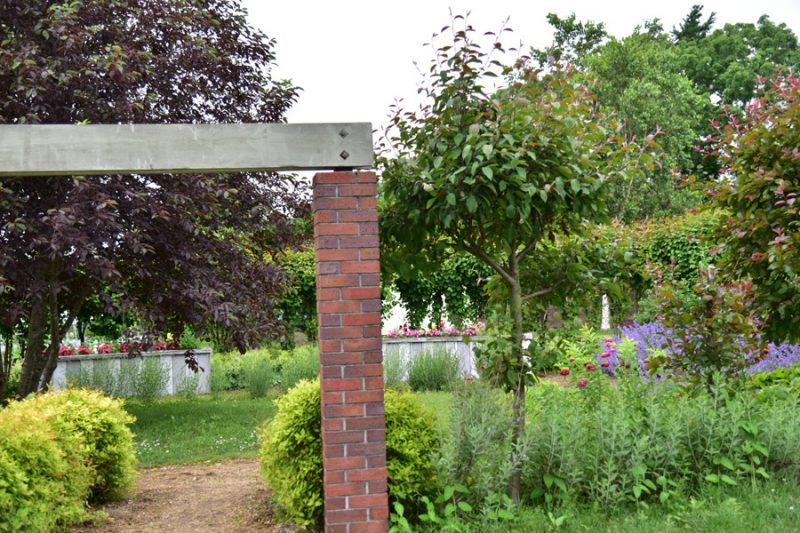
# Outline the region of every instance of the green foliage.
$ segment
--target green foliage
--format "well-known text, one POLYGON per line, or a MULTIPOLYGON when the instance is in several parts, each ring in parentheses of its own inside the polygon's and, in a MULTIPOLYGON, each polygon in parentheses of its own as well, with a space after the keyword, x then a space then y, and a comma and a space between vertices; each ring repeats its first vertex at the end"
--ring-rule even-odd
POLYGON ((280 381, 282 389, 287 390, 293 387, 302 380, 314 380, 319 374, 319 353, 316 345, 304 345, 306 346, 297 347, 292 350, 289 356, 285 358, 280 370, 280 381))
MULTIPOLYGON (((302 381, 277 401, 278 412, 271 422, 264 427, 260 434, 262 445, 260 455, 262 473, 289 518, 302 526, 321 526, 323 504, 322 457, 319 382, 302 381)), ((429 453, 436 445, 437 438, 432 422, 433 415, 422 407, 413 396, 386 390, 385 397, 387 464, 390 500, 409 506, 421 495, 429 494, 435 484, 429 453)))
POLYGON ((105 501, 119 498, 132 487, 136 474, 132 432, 127 426, 136 420, 124 410, 121 402, 107 397, 96 391, 76 389, 68 389, 39 395, 15 404, 10 408, 28 411, 66 440, 73 436, 77 437, 76 449, 91 472, 90 501, 105 501))
POLYGON ((449 390, 459 377, 460 371, 458 356, 448 350, 431 348, 412 355, 408 363, 408 384, 413 391, 430 391, 449 390))
POLYGON ((444 431, 440 448, 435 451, 433 460, 438 477, 445 486, 459 485, 469 487, 469 492, 461 497, 477 509, 481 509, 487 498, 506 491, 511 473, 522 457, 516 450, 511 455, 500 450, 510 450, 512 436, 515 425, 510 396, 479 381, 457 388, 452 396, 455 408, 450 411, 449 427, 444 431))
POLYGON ((281 296, 277 306, 282 311, 283 317, 294 329, 299 329, 311 338, 316 336, 316 283, 315 256, 313 250, 304 250, 296 251, 288 250, 278 259, 277 264, 285 271, 289 278, 287 287, 281 296))
POLYGON ((85 517, 84 503, 91 481, 90 468, 82 462, 78 438, 60 435, 30 411, 7 408, 0 412, 0 504, 0 532, 51 531, 61 529, 85 517))
POLYGON ((800 78, 788 73, 763 90, 741 120, 731 117, 717 144, 717 149, 723 152, 723 160, 734 179, 723 184, 716 202, 730 213, 725 225, 722 269, 735 279, 752 278, 759 313, 764 317, 766 333, 774 339, 800 339, 800 200, 800 159, 797 155, 800 137, 797 125, 800 120, 800 78))
POLYGON ((398 292, 400 302, 406 312, 407 319, 411 328, 419 328, 424 320, 429 314, 432 322, 437 325, 446 318, 452 324, 460 328, 485 316, 487 297, 485 290, 486 283, 494 272, 489 266, 468 254, 461 253, 452 255, 428 271, 413 269, 404 276, 396 277, 393 284, 398 292))
POLYGON ((551 384, 533 390, 535 408, 529 411, 525 447, 527 458, 523 466, 523 480, 535 501, 547 502, 548 493, 565 502, 593 502, 607 511, 632 504, 668 504, 678 498, 697 494, 715 482, 735 485, 742 481, 759 481, 778 472, 796 481, 800 468, 800 446, 795 441, 800 435, 800 423, 796 418, 799 406, 796 398, 757 403, 749 394, 740 394, 718 379, 709 390, 682 391, 668 381, 643 390, 639 382, 622 379, 616 387, 605 384, 590 395, 586 389, 565 389, 551 384))
POLYGON ((761 353, 760 327, 754 313, 751 283, 731 284, 721 284, 709 273, 701 275, 688 294, 670 281, 662 282, 656 290, 660 300, 661 322, 671 333, 666 339, 670 349, 669 366, 685 371, 691 376, 710 384, 714 373, 723 372, 731 376, 738 376, 746 366, 746 356, 761 353))
POLYGON ((244 357, 242 364, 243 381, 252 398, 260 398, 266 396, 275 383, 276 377, 275 371, 269 359, 261 358, 253 354, 244 357))

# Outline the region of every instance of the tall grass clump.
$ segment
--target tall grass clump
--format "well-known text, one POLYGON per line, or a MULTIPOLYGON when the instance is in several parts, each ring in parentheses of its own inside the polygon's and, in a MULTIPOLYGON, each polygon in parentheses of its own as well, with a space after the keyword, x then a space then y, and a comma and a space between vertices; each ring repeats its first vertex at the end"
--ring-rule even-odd
POLYGON ((313 381, 319 374, 319 354, 316 346, 310 344, 294 348, 287 354, 283 355, 280 376, 281 386, 285 391, 293 387, 302 380, 313 381))
POLYGON ((459 360, 451 351, 440 349, 424 350, 412 356, 408 364, 408 384, 413 391, 432 391, 449 390, 451 386, 459 378, 459 360))
POLYGON ((526 457, 523 467, 523 481, 527 486, 525 492, 536 502, 550 503, 565 498, 580 502, 592 502, 604 508, 612 509, 625 505, 666 501, 679 495, 687 496, 699 494, 710 485, 729 486, 752 485, 776 475, 800 478, 800 400, 792 397, 770 402, 761 402, 717 378, 711 388, 683 388, 670 381, 644 387, 639 380, 622 377, 617 387, 604 386, 568 389, 552 385, 538 387, 531 393, 524 443, 526 457))

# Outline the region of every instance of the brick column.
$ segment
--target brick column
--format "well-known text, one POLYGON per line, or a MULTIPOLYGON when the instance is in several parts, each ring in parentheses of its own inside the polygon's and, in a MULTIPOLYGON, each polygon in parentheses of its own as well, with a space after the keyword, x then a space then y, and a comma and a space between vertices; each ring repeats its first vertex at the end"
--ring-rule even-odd
POLYGON ((388 530, 388 502, 387 485, 380 302, 378 230, 376 203, 376 175, 372 172, 333 172, 314 175, 313 195, 319 344, 321 368, 321 392, 325 530, 329 532, 383 532, 388 530))

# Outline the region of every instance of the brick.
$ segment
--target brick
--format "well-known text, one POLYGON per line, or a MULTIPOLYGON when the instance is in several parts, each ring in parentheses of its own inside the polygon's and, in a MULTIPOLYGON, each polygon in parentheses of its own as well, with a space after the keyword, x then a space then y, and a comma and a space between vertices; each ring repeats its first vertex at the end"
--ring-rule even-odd
POLYGON ((347 210, 349 211, 338 211, 338 216, 337 218, 339 222, 377 222, 377 212, 372 210, 366 211, 353 210, 353 211, 347 210))
POLYGON ((375 235, 379 234, 379 229, 377 221, 375 222, 365 222, 367 221, 359 223, 359 235, 375 235))
POLYGON ((380 287, 342 287, 342 297, 346 300, 352 300, 375 299, 380 298, 380 287))
POLYGON ((378 287, 380 284, 380 275, 376 273, 364 273, 359 275, 361 287, 378 287))
POLYGON ((369 299, 361 302, 361 312, 370 312, 381 311, 381 303, 379 299, 369 299))
POLYGON ((337 404, 341 404, 345 402, 345 397, 343 392, 339 391, 332 392, 326 392, 322 393, 321 398, 321 402, 325 405, 337 404))
POLYGON ((342 263, 337 261, 338 262, 316 262, 316 271, 317 275, 322 274, 327 275, 340 273, 340 268, 342 263))
POLYGON ((357 301, 349 301, 345 300, 343 301, 328 301, 318 302, 317 308, 320 315, 327 313, 356 313, 361 311, 361 304, 357 301))
POLYGON ((355 510, 331 511, 325 513, 326 529, 329 525, 347 523, 362 522, 366 520, 367 514, 367 509, 357 509, 355 510))
POLYGON ((346 456, 346 450, 344 444, 335 444, 329 445, 325 444, 323 447, 323 463, 325 459, 331 459, 342 458, 346 456))
POLYGON ((346 445, 346 454, 348 457, 359 456, 368 456, 384 454, 385 456, 385 443, 353 444, 346 445))
POLYGON ((367 431, 366 440, 367 443, 374 442, 386 442, 386 434, 385 429, 375 429, 367 431))
MULTIPOLYGON (((324 467, 329 470, 348 470, 364 468, 369 461, 363 457, 341 457, 337 458, 332 458, 324 461, 324 467)), ((385 466, 385 460, 383 464, 377 466, 385 466)))
POLYGON ((343 351, 347 352, 381 350, 382 346, 382 342, 381 338, 369 338, 367 339, 345 339, 343 342, 343 351))
POLYGON ((371 184, 342 184, 337 187, 339 197, 374 197, 376 194, 376 186, 371 184))
POLYGON ((315 235, 315 246, 316 250, 327 249, 335 249, 339 248, 339 238, 335 236, 324 236, 316 237, 315 235))
MULTIPOLYGON (((321 353, 320 356, 321 364, 326 365, 326 364, 333 365, 360 364, 364 362, 364 354, 360 352, 353 353, 351 352, 342 352, 340 353, 335 353, 331 354, 321 353)), ((368 362, 374 362, 373 360, 368 362)))
POLYGON ((379 364, 363 364, 361 365, 343 366, 344 372, 343 377, 348 378, 362 377, 383 376, 383 366, 379 364))
MULTIPOLYGON (((360 390, 356 391, 347 391, 345 394, 345 403, 361 403, 380 402, 384 400, 384 392, 381 390, 373 390, 365 391, 360 390)), ((349 420, 349 422, 356 422, 353 420, 349 420)))
MULTIPOLYGON (((315 187, 319 184, 335 183, 336 184, 343 183, 348 184, 357 182, 359 178, 357 174, 347 171, 340 171, 338 172, 328 172, 315 174, 313 178, 313 186, 315 187)), ((369 172, 365 172, 365 174, 370 174, 369 172)))
POLYGON ((351 508, 361 508, 385 505, 387 502, 387 494, 378 494, 376 495, 366 495, 352 496, 348 499, 348 503, 351 508))
POLYGON ((376 203, 376 198, 370 197, 358 197, 358 209, 362 210, 369 209, 375 209, 377 204, 376 203))
POLYGON ((323 289, 317 289, 317 301, 325 301, 338 300, 342 297, 340 288, 327 288, 323 289))
POLYGON ((324 417, 351 417, 364 416, 364 404, 356 404, 352 405, 348 404, 339 405, 323 406, 322 411, 324 417))
POLYGON ((360 224, 354 223, 330 223, 326 224, 318 224, 315 229, 315 235, 358 235, 364 223, 360 224))
MULTIPOLYGON (((314 213, 314 224, 336 223, 338 219, 338 211, 324 210, 319 210, 314 213)), ((354 220, 350 222, 356 222, 362 220, 354 220)))
POLYGON ((322 428, 324 432, 331 431, 339 431, 343 430, 344 422, 345 419, 327 419, 322 421, 322 428))
POLYGON ((324 499, 324 508, 327 510, 338 510, 345 509, 347 504, 347 497, 329 497, 324 499))
MULTIPOLYGON (((323 197, 319 198, 314 198, 312 205, 314 210, 331 210, 354 209, 358 207, 358 202, 356 198, 336 198, 323 197)), ((368 198, 361 198, 361 202, 368 202, 370 199, 375 204, 374 199, 368 198)), ((376 206, 372 205, 373 209, 376 206)))
POLYGON ((356 430, 369 430, 378 429, 383 430, 385 427, 384 417, 380 416, 374 416, 370 417, 354 418, 345 420, 345 426, 347 431, 356 430))
MULTIPOLYGON (((324 314, 319 317, 319 326, 325 328, 334 327, 338 327, 342 326, 342 315, 336 314, 324 314)), ((350 315, 344 315, 347 316, 352 316, 350 315)))
MULTIPOLYGON (((321 377, 324 382, 323 386, 323 390, 328 390, 327 386, 335 386, 336 382, 340 381, 343 376, 343 366, 339 365, 329 365, 321 367, 320 372, 321 377)), ((336 388, 332 390, 342 390, 336 388)), ((362 387, 360 383, 358 388, 362 387)))
POLYGON ((378 311, 373 313, 369 313, 347 314, 342 316, 344 326, 356 326, 367 325, 380 327, 381 321, 381 315, 378 311))
POLYGON ((338 340, 328 340, 324 341, 319 341, 319 349, 321 353, 336 353, 342 351, 342 341, 338 340))
MULTIPOLYGON (((323 387, 326 392, 360 390, 362 386, 362 380, 357 378, 343 379, 338 379, 338 377, 329 378, 323 375, 323 387)), ((346 366, 344 367, 331 367, 334 368, 349 368, 346 366)), ((346 416, 352 416, 351 414, 346 416)))
POLYGON ((379 480, 387 478, 388 473, 386 468, 373 468, 371 469, 367 469, 351 470, 346 473, 346 477, 349 482, 379 480))
POLYGON ((326 434, 326 443, 334 444, 353 443, 366 443, 366 436, 364 431, 356 431, 330 432, 326 434))
MULTIPOLYGON (((360 235, 358 236, 347 236, 337 237, 338 246, 325 246, 325 248, 332 248, 337 247, 342 249, 355 248, 379 247, 379 239, 378 235, 360 235)), ((321 239, 327 238, 325 237, 316 238, 317 243, 321 239)))
POLYGON ((326 249, 328 250, 317 250, 315 253, 315 257, 316 261, 347 261, 358 260, 360 256, 359 251, 351 249, 332 250, 326 249))
MULTIPOLYGON (((332 275, 320 276, 317 280, 317 287, 321 288, 338 287, 350 287, 357 286, 360 282, 361 276, 350 274, 352 275, 332 275)), ((348 298, 344 296, 346 300, 348 298)))
POLYGON ((380 273, 380 265, 379 261, 359 261, 357 262, 343 262, 337 265, 343 274, 352 273, 380 273))
POLYGON ((360 249, 359 258, 362 260, 375 260, 379 259, 379 248, 366 248, 361 250, 360 249))
POLYGON ((377 179, 377 173, 369 171, 363 172, 356 172, 356 180, 360 183, 376 183, 377 179))
POLYGON ((326 499, 331 497, 342 496, 363 495, 366 490, 366 483, 360 482, 353 483, 347 483, 331 485, 326 485, 324 488, 326 499))

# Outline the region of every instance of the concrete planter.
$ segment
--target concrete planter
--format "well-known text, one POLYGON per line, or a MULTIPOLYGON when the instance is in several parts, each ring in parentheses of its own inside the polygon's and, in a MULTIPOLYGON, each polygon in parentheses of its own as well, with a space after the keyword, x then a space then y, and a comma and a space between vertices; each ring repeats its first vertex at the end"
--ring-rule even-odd
POLYGON ((194 349, 196 361, 204 370, 195 374, 185 364, 185 350, 167 350, 142 353, 142 357, 129 358, 125 353, 64 356, 58 358, 58 364, 53 376, 52 385, 54 389, 65 388, 68 382, 76 383, 88 376, 105 376, 118 395, 128 395, 132 394, 131 383, 124 383, 124 378, 141 369, 142 365, 159 366, 161 370, 164 384, 159 395, 174 395, 196 379, 196 394, 210 393, 211 348, 194 349))
POLYGON ((383 350, 384 356, 398 354, 406 365, 418 354, 428 351, 437 350, 449 351, 455 354, 459 361, 461 371, 463 376, 479 377, 473 348, 485 338, 480 336, 468 337, 442 337, 400 337, 383 339, 383 350))

